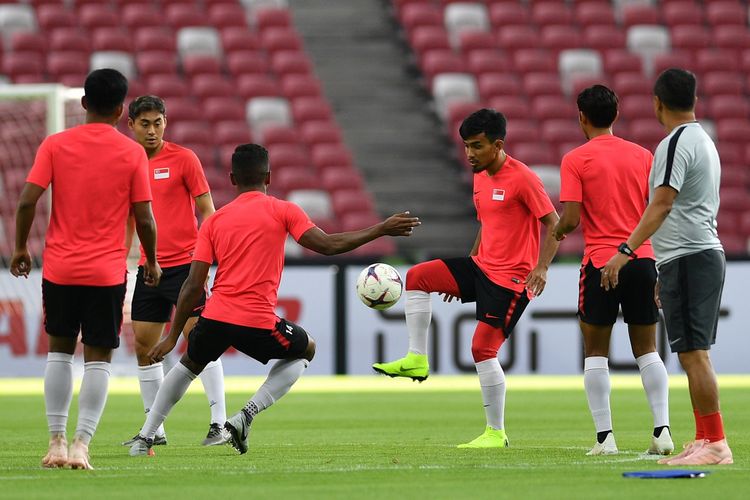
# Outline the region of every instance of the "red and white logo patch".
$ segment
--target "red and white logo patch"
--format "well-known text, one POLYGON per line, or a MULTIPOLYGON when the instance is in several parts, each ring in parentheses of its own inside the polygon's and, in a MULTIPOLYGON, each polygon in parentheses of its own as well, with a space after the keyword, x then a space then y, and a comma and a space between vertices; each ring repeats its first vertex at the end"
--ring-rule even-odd
POLYGON ((170 176, 170 172, 169 168, 157 168, 159 169, 154 169, 154 180, 168 179, 170 176))
POLYGON ((505 190, 503 189, 493 189, 492 196, 492 200, 497 201, 504 201, 505 197, 505 190))

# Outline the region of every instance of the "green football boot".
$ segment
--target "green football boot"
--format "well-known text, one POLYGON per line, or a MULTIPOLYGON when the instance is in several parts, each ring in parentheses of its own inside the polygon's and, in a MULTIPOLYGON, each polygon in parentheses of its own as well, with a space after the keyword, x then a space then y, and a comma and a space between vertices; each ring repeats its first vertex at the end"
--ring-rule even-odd
POLYGON ((456 447, 461 449, 474 448, 504 448, 509 447, 509 441, 504 429, 497 430, 493 429, 489 426, 487 426, 483 434, 468 443, 460 444, 456 447))
POLYGON ((427 355, 416 354, 409 352, 405 357, 388 363, 376 363, 371 366, 375 371, 391 377, 401 377, 410 378, 413 380, 421 382, 427 379, 429 375, 429 365, 427 355))

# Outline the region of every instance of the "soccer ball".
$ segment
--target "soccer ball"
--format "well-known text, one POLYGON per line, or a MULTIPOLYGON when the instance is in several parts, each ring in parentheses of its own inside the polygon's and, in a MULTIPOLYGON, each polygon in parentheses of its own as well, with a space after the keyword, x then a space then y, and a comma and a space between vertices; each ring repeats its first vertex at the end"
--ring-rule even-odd
POLYGON ((356 287, 357 295, 364 304, 369 307, 378 310, 384 310, 389 308, 395 304, 399 299, 402 293, 403 287, 403 282, 399 274, 392 266, 381 263, 376 263, 370 265, 361 272, 357 280, 356 287))

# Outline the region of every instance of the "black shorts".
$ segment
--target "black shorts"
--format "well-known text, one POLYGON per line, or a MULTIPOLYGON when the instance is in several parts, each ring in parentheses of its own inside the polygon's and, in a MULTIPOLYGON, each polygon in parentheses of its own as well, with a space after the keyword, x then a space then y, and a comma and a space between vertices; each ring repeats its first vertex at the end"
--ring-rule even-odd
POLYGON ((265 365, 270 359, 292 359, 301 358, 308 345, 308 333, 301 327, 284 319, 280 319, 272 330, 241 326, 200 317, 188 338, 188 357, 197 363, 204 365, 216 360, 231 346, 265 365))
POLYGON ((123 306, 125 297, 126 283, 110 286, 58 285, 43 278, 42 285, 42 295, 45 331, 52 336, 77 338, 80 331, 82 343, 89 346, 109 348, 115 349, 120 345, 119 336, 123 319, 123 306))
POLYGON ((723 252, 718 250, 707 250, 701 252, 681 257, 663 264, 659 270, 659 295, 664 314, 671 351, 676 353, 697 350, 708 350, 715 342, 725 275, 725 257, 723 252))
POLYGON ((527 291, 516 292, 494 283, 487 277, 470 257, 457 258, 442 259, 457 282, 463 303, 476 302, 476 319, 497 328, 501 328, 507 338, 511 333, 529 303, 527 291))
POLYGON ((655 302, 655 287, 657 276, 654 259, 643 258, 630 261, 620 270, 618 283, 617 287, 608 291, 601 287, 601 274, 600 269, 596 268, 591 261, 581 268, 579 286, 578 316, 582 322, 594 325, 613 325, 616 321, 621 306, 625 323, 637 325, 648 325, 658 323, 658 309, 655 302))
MULTIPOLYGON (((136 282, 131 309, 131 319, 137 321, 165 323, 170 321, 174 307, 177 303, 181 287, 189 274, 190 264, 163 268, 161 281, 157 287, 146 286, 143 277, 144 270, 142 265, 138 267, 136 282)), ((198 317, 205 306, 206 299, 205 289, 189 317, 198 317)))

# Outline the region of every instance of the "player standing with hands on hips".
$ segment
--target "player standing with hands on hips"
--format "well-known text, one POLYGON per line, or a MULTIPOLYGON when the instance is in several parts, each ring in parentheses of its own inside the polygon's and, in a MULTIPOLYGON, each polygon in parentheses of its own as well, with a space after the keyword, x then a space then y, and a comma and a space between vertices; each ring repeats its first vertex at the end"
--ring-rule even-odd
MULTIPOLYGON (((161 98, 150 94, 133 99, 128 108, 128 126, 133 132, 135 140, 144 148, 149 159, 149 176, 153 197, 153 213, 159 228, 159 238, 157 244, 157 257, 164 272, 159 287, 146 287, 142 279, 145 256, 142 246, 131 310, 140 389, 145 413, 149 412, 164 375, 162 363, 151 364, 148 353, 158 342, 177 302, 180 288, 188 275, 198 231, 198 226, 195 214, 197 208, 204 222, 215 210, 207 181, 199 159, 191 150, 163 140, 167 119, 165 104, 161 98)), ((208 434, 201 444, 206 446, 224 444, 229 436, 222 430, 226 417, 223 369, 221 359, 209 363, 200 375, 209 403, 211 418, 208 434)), ((186 336, 192 330, 205 303, 205 292, 191 313, 183 332, 186 336)), ((164 446, 167 442, 164 428, 159 427, 153 443, 164 446)), ((126 446, 132 445, 133 439, 121 443, 126 446)))
POLYGON ((474 173, 474 202, 481 227, 469 257, 433 260, 418 264, 407 271, 405 312, 409 341, 406 357, 387 363, 374 363, 373 370, 392 377, 405 377, 423 381, 430 375, 427 356, 428 332, 431 319, 431 292, 443 293, 449 302, 454 296, 464 302, 476 302, 477 326, 473 336, 471 349, 480 383, 487 425, 483 434, 458 448, 501 448, 509 446, 504 428, 505 376, 497 357, 500 347, 511 333, 529 302, 530 296, 540 295, 545 288, 547 270, 559 246, 551 231, 559 219, 539 177, 528 167, 505 153, 506 119, 500 112, 483 108, 463 120, 460 130, 468 160, 474 173), (540 254, 540 221, 547 229, 540 254))
POLYGON ((656 293, 664 313, 671 351, 677 353, 681 364, 687 375, 696 428, 695 438, 676 457, 661 459, 659 463, 673 465, 733 464, 732 453, 725 438, 719 403, 718 385, 708 352, 715 341, 725 274, 725 257, 717 231, 716 217, 719 209, 720 159, 714 143, 695 118, 696 76, 687 70, 671 68, 665 71, 657 78, 654 88, 654 104, 656 117, 669 134, 657 147, 650 177, 650 202, 636 228, 602 270, 601 286, 608 290, 619 286, 621 270, 632 260, 645 240, 651 238, 659 273, 656 293))
POLYGON ((261 145, 238 145, 232 157, 231 180, 239 192, 235 200, 219 210, 201 226, 189 275, 182 287, 170 333, 148 355, 157 364, 173 349, 190 314, 201 295, 210 266, 215 260, 218 264, 211 295, 189 339, 187 352, 164 379, 143 427, 130 448, 130 456, 150 454, 156 431, 195 378, 206 366, 232 347, 265 364, 276 358, 266 380, 241 411, 229 418, 223 426, 231 433, 230 444, 242 454, 247 452, 250 426, 256 416, 286 394, 306 369, 315 352, 315 342, 302 327, 276 316, 275 309, 284 261, 284 245, 289 234, 301 245, 324 255, 334 255, 347 252, 382 236, 409 236, 421 222, 407 213, 397 214, 367 229, 329 235, 315 226, 301 208, 292 203, 266 195, 271 176, 267 151, 261 145))
POLYGON ((36 158, 20 196, 16 217, 16 245, 10 268, 14 276, 29 276, 31 261, 26 245, 38 201, 48 187, 52 188, 51 217, 45 240, 42 289, 45 329, 50 338, 44 380, 44 395, 50 437, 48 454, 42 460, 43 467, 70 467, 76 469, 90 469, 88 447, 101 417, 107 398, 112 350, 118 347, 126 287, 126 257, 125 232, 130 210, 134 213, 136 228, 145 253, 144 284, 157 287, 161 277, 161 270, 156 259, 156 225, 152 215, 147 159, 143 148, 117 131, 115 127, 122 114, 129 83, 122 74, 112 69, 100 69, 89 74, 85 81, 82 105, 86 112, 86 123, 47 137, 39 147, 36 158), (79 333, 83 344, 84 372, 80 390, 78 420, 74 440, 67 450, 66 427, 73 390, 73 359, 79 333))

